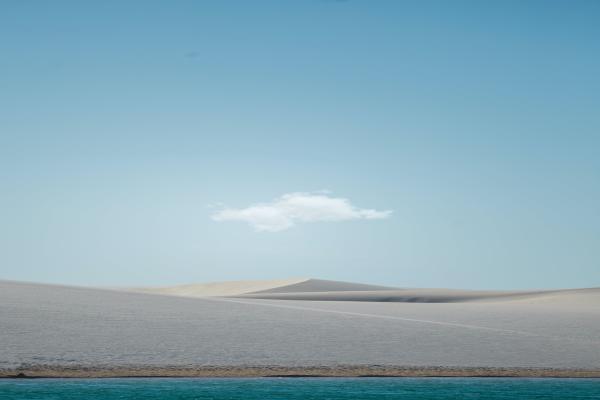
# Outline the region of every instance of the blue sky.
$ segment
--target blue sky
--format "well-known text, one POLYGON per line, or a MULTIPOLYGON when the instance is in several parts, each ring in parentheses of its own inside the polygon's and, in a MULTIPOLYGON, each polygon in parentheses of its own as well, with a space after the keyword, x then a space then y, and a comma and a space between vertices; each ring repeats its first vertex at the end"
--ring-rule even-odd
POLYGON ((600 23, 600 1, 306 1, 26 1, 4 1, 0 20, 0 279, 95 285, 151 285, 220 280, 313 277, 415 287, 502 288, 600 287, 600 23), (297 193, 344 200, 347 207, 309 218, 305 208, 287 209, 285 228, 259 232, 246 222, 214 219, 219 212, 261 205, 281 205, 281 196, 297 193), (393 213, 381 218, 364 218, 364 210, 393 213))

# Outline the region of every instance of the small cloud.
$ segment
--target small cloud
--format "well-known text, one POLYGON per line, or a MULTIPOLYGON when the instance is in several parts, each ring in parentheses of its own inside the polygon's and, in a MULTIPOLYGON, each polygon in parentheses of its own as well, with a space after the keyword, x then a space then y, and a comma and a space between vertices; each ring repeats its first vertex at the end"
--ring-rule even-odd
POLYGON ((309 193, 299 192, 285 194, 270 202, 257 204, 244 208, 224 208, 212 215, 212 219, 217 222, 228 221, 237 221, 246 222, 257 231, 276 232, 288 229, 299 223, 325 221, 332 222, 363 219, 371 220, 388 218, 392 214, 391 210, 380 211, 372 209, 362 209, 352 205, 348 199, 342 198, 330 197, 326 191, 309 193))

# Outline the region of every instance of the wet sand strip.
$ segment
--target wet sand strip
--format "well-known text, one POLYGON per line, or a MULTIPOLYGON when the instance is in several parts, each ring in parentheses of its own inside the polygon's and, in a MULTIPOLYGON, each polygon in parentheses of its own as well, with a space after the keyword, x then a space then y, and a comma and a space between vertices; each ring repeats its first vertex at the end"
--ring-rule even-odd
POLYGON ((16 368, 6 369, 0 369, 0 378, 122 378, 183 377, 308 377, 516 377, 573 378, 600 378, 600 369, 570 369, 536 368, 450 367, 421 367, 362 365, 316 366, 300 366, 296 367, 280 366, 123 366, 68 366, 28 365, 16 368))

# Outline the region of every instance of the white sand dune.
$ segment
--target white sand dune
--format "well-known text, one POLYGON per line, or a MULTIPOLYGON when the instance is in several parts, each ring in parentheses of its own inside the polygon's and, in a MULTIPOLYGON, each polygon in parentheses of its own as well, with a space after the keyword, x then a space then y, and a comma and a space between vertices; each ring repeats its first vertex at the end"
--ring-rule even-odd
MULTIPOLYGON (((237 297, 203 297, 191 298, 119 291, 0 281, 0 371, 23 366, 89 367, 100 366, 148 366, 161 368, 168 366, 323 366, 356 365, 517 368, 583 368, 600 369, 600 289, 587 289, 528 293, 500 300, 453 301, 465 295, 454 291, 436 292, 440 299, 450 297, 450 302, 312 301, 250 298, 248 294, 237 297)), ((330 291, 329 296, 373 296, 374 290, 330 291)), ((235 284, 237 293, 261 287, 235 284)), ((323 296, 323 292, 295 292, 302 295, 323 296)), ((254 296, 269 296, 273 293, 255 293, 254 296)), ((427 297, 432 295, 431 289, 426 289, 427 297)), ((425 296, 417 291, 412 296, 425 296)))
POLYGON ((360 291, 368 291, 389 290, 398 289, 393 287, 373 285, 367 284, 336 281, 315 279, 305 279, 300 282, 270 288, 265 290, 254 291, 251 293, 296 293, 319 292, 337 292, 360 291))
POLYGON ((405 289, 383 286, 326 280, 297 278, 284 280, 263 280, 233 281, 183 285, 168 287, 140 288, 128 289, 131 291, 187 297, 236 297, 278 300, 335 301, 390 302, 439 303, 512 301, 535 301, 539 303, 552 302, 554 298, 559 303, 572 302, 580 296, 585 301, 591 294, 600 293, 600 289, 537 290, 533 291, 489 291, 442 289, 433 288, 427 289, 405 289))
POLYGON ((130 291, 146 293, 162 294, 189 297, 222 296, 232 296, 263 291, 267 291, 282 287, 288 287, 308 281, 308 279, 302 278, 293 278, 281 280, 247 280, 220 282, 190 284, 166 287, 147 287, 127 289, 130 291))
POLYGON ((243 294, 234 297, 265 299, 319 301, 352 301, 375 302, 401 302, 424 303, 490 302, 501 301, 523 301, 543 303, 556 302, 561 303, 578 301, 578 303, 585 303, 590 297, 600 296, 600 289, 579 289, 543 291, 484 291, 441 289, 399 289, 395 290, 336 291, 310 292, 263 292, 243 294))
POLYGON ((237 295, 236 297, 254 298, 261 299, 294 300, 319 301, 355 301, 378 302, 402 302, 425 303, 443 303, 510 299, 534 296, 538 293, 532 292, 506 292, 484 291, 473 291, 442 289, 403 289, 399 290, 381 290, 347 291, 299 292, 262 292, 237 295))

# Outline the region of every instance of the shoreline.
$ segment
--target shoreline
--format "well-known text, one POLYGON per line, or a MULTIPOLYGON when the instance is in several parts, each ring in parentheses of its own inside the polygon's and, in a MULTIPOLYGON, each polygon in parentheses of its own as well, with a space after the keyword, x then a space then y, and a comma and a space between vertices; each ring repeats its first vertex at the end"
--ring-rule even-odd
POLYGON ((204 366, 190 367, 166 366, 162 367, 146 366, 117 366, 113 367, 73 366, 26 366, 17 368, 0 370, 0 379, 78 378, 232 378, 291 378, 348 377, 462 377, 549 378, 600 378, 600 369, 572 369, 521 367, 507 368, 485 367, 422 367, 366 365, 342 365, 338 366, 299 366, 295 367, 275 366, 204 366))

